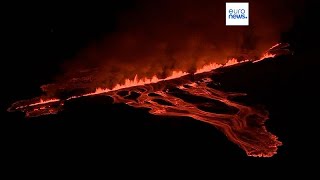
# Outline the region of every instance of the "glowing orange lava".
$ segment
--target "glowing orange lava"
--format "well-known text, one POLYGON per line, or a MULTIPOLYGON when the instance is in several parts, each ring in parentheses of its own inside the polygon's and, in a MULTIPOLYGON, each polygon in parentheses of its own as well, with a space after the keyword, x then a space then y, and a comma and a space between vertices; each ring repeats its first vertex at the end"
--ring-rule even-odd
MULTIPOLYGON (((32 103, 30 103, 22 105, 16 107, 16 109, 23 109, 23 108, 36 106, 43 105, 50 103, 58 102, 61 100, 56 98, 54 98, 45 100, 44 101, 41 97, 40 100, 37 100, 32 103)), ((13 104, 13 105, 18 103, 18 105, 20 101, 17 102, 13 104)))
POLYGON ((133 80, 127 79, 126 78, 124 84, 117 84, 114 88, 110 89, 106 88, 97 88, 95 92, 86 94, 83 96, 88 96, 93 95, 100 94, 112 91, 114 91, 122 89, 131 87, 144 85, 154 83, 161 81, 169 80, 178 78, 189 74, 190 73, 179 71, 173 71, 171 75, 164 79, 160 79, 155 76, 155 75, 151 78, 144 78, 138 79, 138 75, 135 75, 135 76, 133 80))
POLYGON ((61 100, 60 99, 52 98, 54 99, 50 99, 46 100, 40 99, 40 101, 36 103, 31 104, 28 106, 34 106, 38 105, 45 104, 53 102, 57 102, 61 100))
POLYGON ((211 64, 205 65, 203 67, 196 70, 195 74, 199 74, 200 73, 212 71, 214 69, 215 69, 219 68, 223 66, 222 64, 213 63, 209 63, 211 64))
POLYGON ((210 78, 215 75, 213 70, 246 62, 250 63, 254 63, 283 54, 287 54, 291 51, 287 49, 288 44, 279 44, 273 46, 267 51, 258 60, 249 60, 239 61, 234 58, 227 61, 223 64, 213 63, 208 64, 196 70, 193 76, 186 76, 191 73, 180 71, 173 71, 171 75, 163 79, 153 76, 150 78, 139 78, 137 74, 133 79, 125 79, 123 83, 119 83, 110 89, 98 87, 95 92, 77 95, 71 95, 66 98, 61 99, 55 98, 50 98, 43 96, 28 100, 24 100, 13 103, 7 111, 21 111, 26 113, 26 117, 32 117, 57 113, 62 110, 64 103, 72 99, 101 94, 109 96, 114 99, 114 103, 123 103, 136 108, 144 108, 149 109, 149 113, 156 115, 167 116, 177 116, 189 117, 213 125, 223 132, 228 138, 231 141, 238 145, 250 156, 261 157, 270 157, 277 153, 278 148, 282 143, 278 141, 276 136, 267 131, 264 123, 268 118, 268 111, 261 110, 232 101, 229 97, 244 96, 244 93, 229 93, 214 89, 209 85, 213 80, 210 78), (118 92, 124 89, 127 91, 126 95, 120 95, 118 92), (127 98, 133 93, 140 95, 135 98, 127 98), (166 103, 162 104, 159 100, 166 103))
POLYGON ((272 54, 272 53, 267 52, 264 54, 263 55, 260 59, 254 61, 254 63, 261 61, 268 58, 273 58, 277 55, 276 54, 272 54))

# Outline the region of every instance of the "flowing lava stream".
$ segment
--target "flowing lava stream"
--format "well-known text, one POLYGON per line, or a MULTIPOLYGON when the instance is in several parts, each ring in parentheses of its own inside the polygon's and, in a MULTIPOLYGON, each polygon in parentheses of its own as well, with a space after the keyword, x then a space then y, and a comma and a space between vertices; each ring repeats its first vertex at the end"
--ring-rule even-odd
POLYGON ((251 63, 257 62, 283 54, 288 54, 288 44, 281 44, 279 43, 269 49, 260 59, 251 61, 247 60, 239 62, 235 59, 231 59, 225 65, 213 63, 204 66, 193 74, 180 71, 174 71, 172 75, 164 79, 159 79, 155 76, 151 78, 138 79, 138 75, 132 80, 127 79, 124 84, 117 84, 114 88, 110 89, 97 88, 95 92, 69 97, 64 99, 52 98, 54 99, 37 98, 19 101, 13 104, 7 111, 21 111, 26 113, 26 117, 32 117, 50 114, 55 114, 61 110, 65 102, 75 98, 80 98, 84 96, 91 96, 99 94, 103 94, 112 97, 115 103, 123 103, 138 108, 148 108, 151 114, 165 116, 178 116, 189 117, 213 125, 225 134, 229 140, 237 144, 246 152, 248 156, 263 157, 270 157, 276 154, 278 148, 282 143, 276 139, 278 138, 267 131, 263 123, 268 119, 268 112, 264 110, 260 110, 240 104, 231 100, 230 97, 240 96, 244 96, 244 93, 231 93, 219 91, 210 87, 213 82, 211 78, 215 69, 246 62, 251 63))

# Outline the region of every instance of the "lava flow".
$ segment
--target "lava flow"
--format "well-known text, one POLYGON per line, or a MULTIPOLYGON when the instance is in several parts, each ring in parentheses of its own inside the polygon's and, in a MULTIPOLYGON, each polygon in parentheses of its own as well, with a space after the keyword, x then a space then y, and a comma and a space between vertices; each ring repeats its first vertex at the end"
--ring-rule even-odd
POLYGON ((230 97, 240 96, 244 96, 244 93, 232 93, 219 91, 212 88, 213 82, 211 78, 215 73, 214 69, 221 68, 241 63, 253 63, 280 55, 288 54, 288 44, 280 44, 280 43, 270 48, 259 60, 246 60, 239 62, 235 59, 230 60, 224 64, 218 64, 214 63, 206 65, 199 69, 194 73, 190 73, 179 71, 174 71, 171 76, 164 79, 160 79, 155 76, 151 78, 143 78, 139 79, 137 75, 133 80, 126 79, 124 84, 117 84, 113 89, 96 88, 95 92, 87 93, 80 95, 76 95, 65 98, 36 98, 29 100, 18 101, 11 106, 7 111, 20 111, 25 112, 27 117, 31 117, 49 114, 55 114, 61 110, 65 102, 75 98, 80 98, 84 96, 93 96, 99 94, 106 95, 112 97, 115 103, 124 103, 130 106, 138 108, 147 108, 151 114, 165 116, 178 116, 189 117, 213 125, 225 134, 229 140, 240 146, 249 156, 262 157, 270 157, 277 153, 277 149, 281 144, 273 134, 267 132, 264 123, 268 118, 268 112, 264 110, 260 110, 232 101, 230 97))

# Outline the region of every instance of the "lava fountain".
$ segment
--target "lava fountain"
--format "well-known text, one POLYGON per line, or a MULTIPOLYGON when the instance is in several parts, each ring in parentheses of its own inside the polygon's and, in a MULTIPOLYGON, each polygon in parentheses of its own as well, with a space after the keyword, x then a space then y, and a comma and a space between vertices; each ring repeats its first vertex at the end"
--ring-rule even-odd
POLYGON ((33 117, 57 113, 62 110, 65 102, 76 98, 80 98, 84 96, 92 96, 100 94, 112 97, 115 103, 123 103, 136 108, 148 108, 150 114, 164 116, 178 116, 189 117, 213 125, 227 136, 229 140, 240 146, 246 152, 248 156, 261 157, 270 157, 276 154, 278 148, 282 143, 278 141, 276 136, 267 131, 264 123, 268 118, 268 111, 259 109, 261 110, 232 101, 230 97, 243 96, 247 94, 243 93, 236 93, 224 92, 212 88, 213 82, 211 78, 214 74, 216 69, 243 63, 253 63, 272 58, 279 55, 285 55, 289 54, 288 45, 279 43, 267 50, 260 59, 239 61, 236 59, 232 59, 223 64, 212 63, 197 69, 195 73, 190 73, 179 71, 173 71, 171 75, 164 79, 160 79, 155 76, 151 78, 139 78, 137 74, 133 80, 126 79, 124 84, 118 84, 110 89, 97 87, 95 91, 78 95, 71 95, 67 97, 38 97, 33 99, 18 101, 12 104, 8 111, 21 111, 26 113, 26 117, 33 117))

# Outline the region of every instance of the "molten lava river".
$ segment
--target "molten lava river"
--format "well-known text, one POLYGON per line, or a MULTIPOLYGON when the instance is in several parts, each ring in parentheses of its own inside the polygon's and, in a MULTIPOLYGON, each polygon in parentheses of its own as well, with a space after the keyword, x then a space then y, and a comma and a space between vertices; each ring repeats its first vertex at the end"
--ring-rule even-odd
POLYGON ((266 130, 264 123, 268 118, 268 112, 264 110, 260 110, 232 101, 232 97, 244 96, 244 93, 223 92, 213 88, 214 82, 210 77, 214 77, 215 69, 219 69, 241 63, 253 63, 280 55, 288 54, 288 44, 278 44, 270 48, 259 60, 247 60, 239 62, 235 59, 230 60, 225 64, 210 64, 203 67, 192 74, 180 71, 174 72, 171 76, 164 79, 159 79, 155 76, 149 79, 138 79, 137 75, 133 80, 127 79, 124 84, 120 84, 111 89, 107 89, 97 88, 95 92, 79 95, 70 96, 67 98, 58 98, 38 97, 33 99, 18 101, 11 106, 7 111, 20 111, 25 112, 27 117, 32 117, 56 113, 63 109, 63 105, 67 101, 85 96, 93 96, 98 94, 112 97, 115 103, 123 103, 136 108, 148 108, 150 113, 154 115, 165 116, 178 116, 189 117, 213 125, 227 136, 229 140, 240 146, 246 152, 248 156, 263 157, 270 157, 276 154, 278 148, 282 143, 276 139, 278 138, 266 130))

